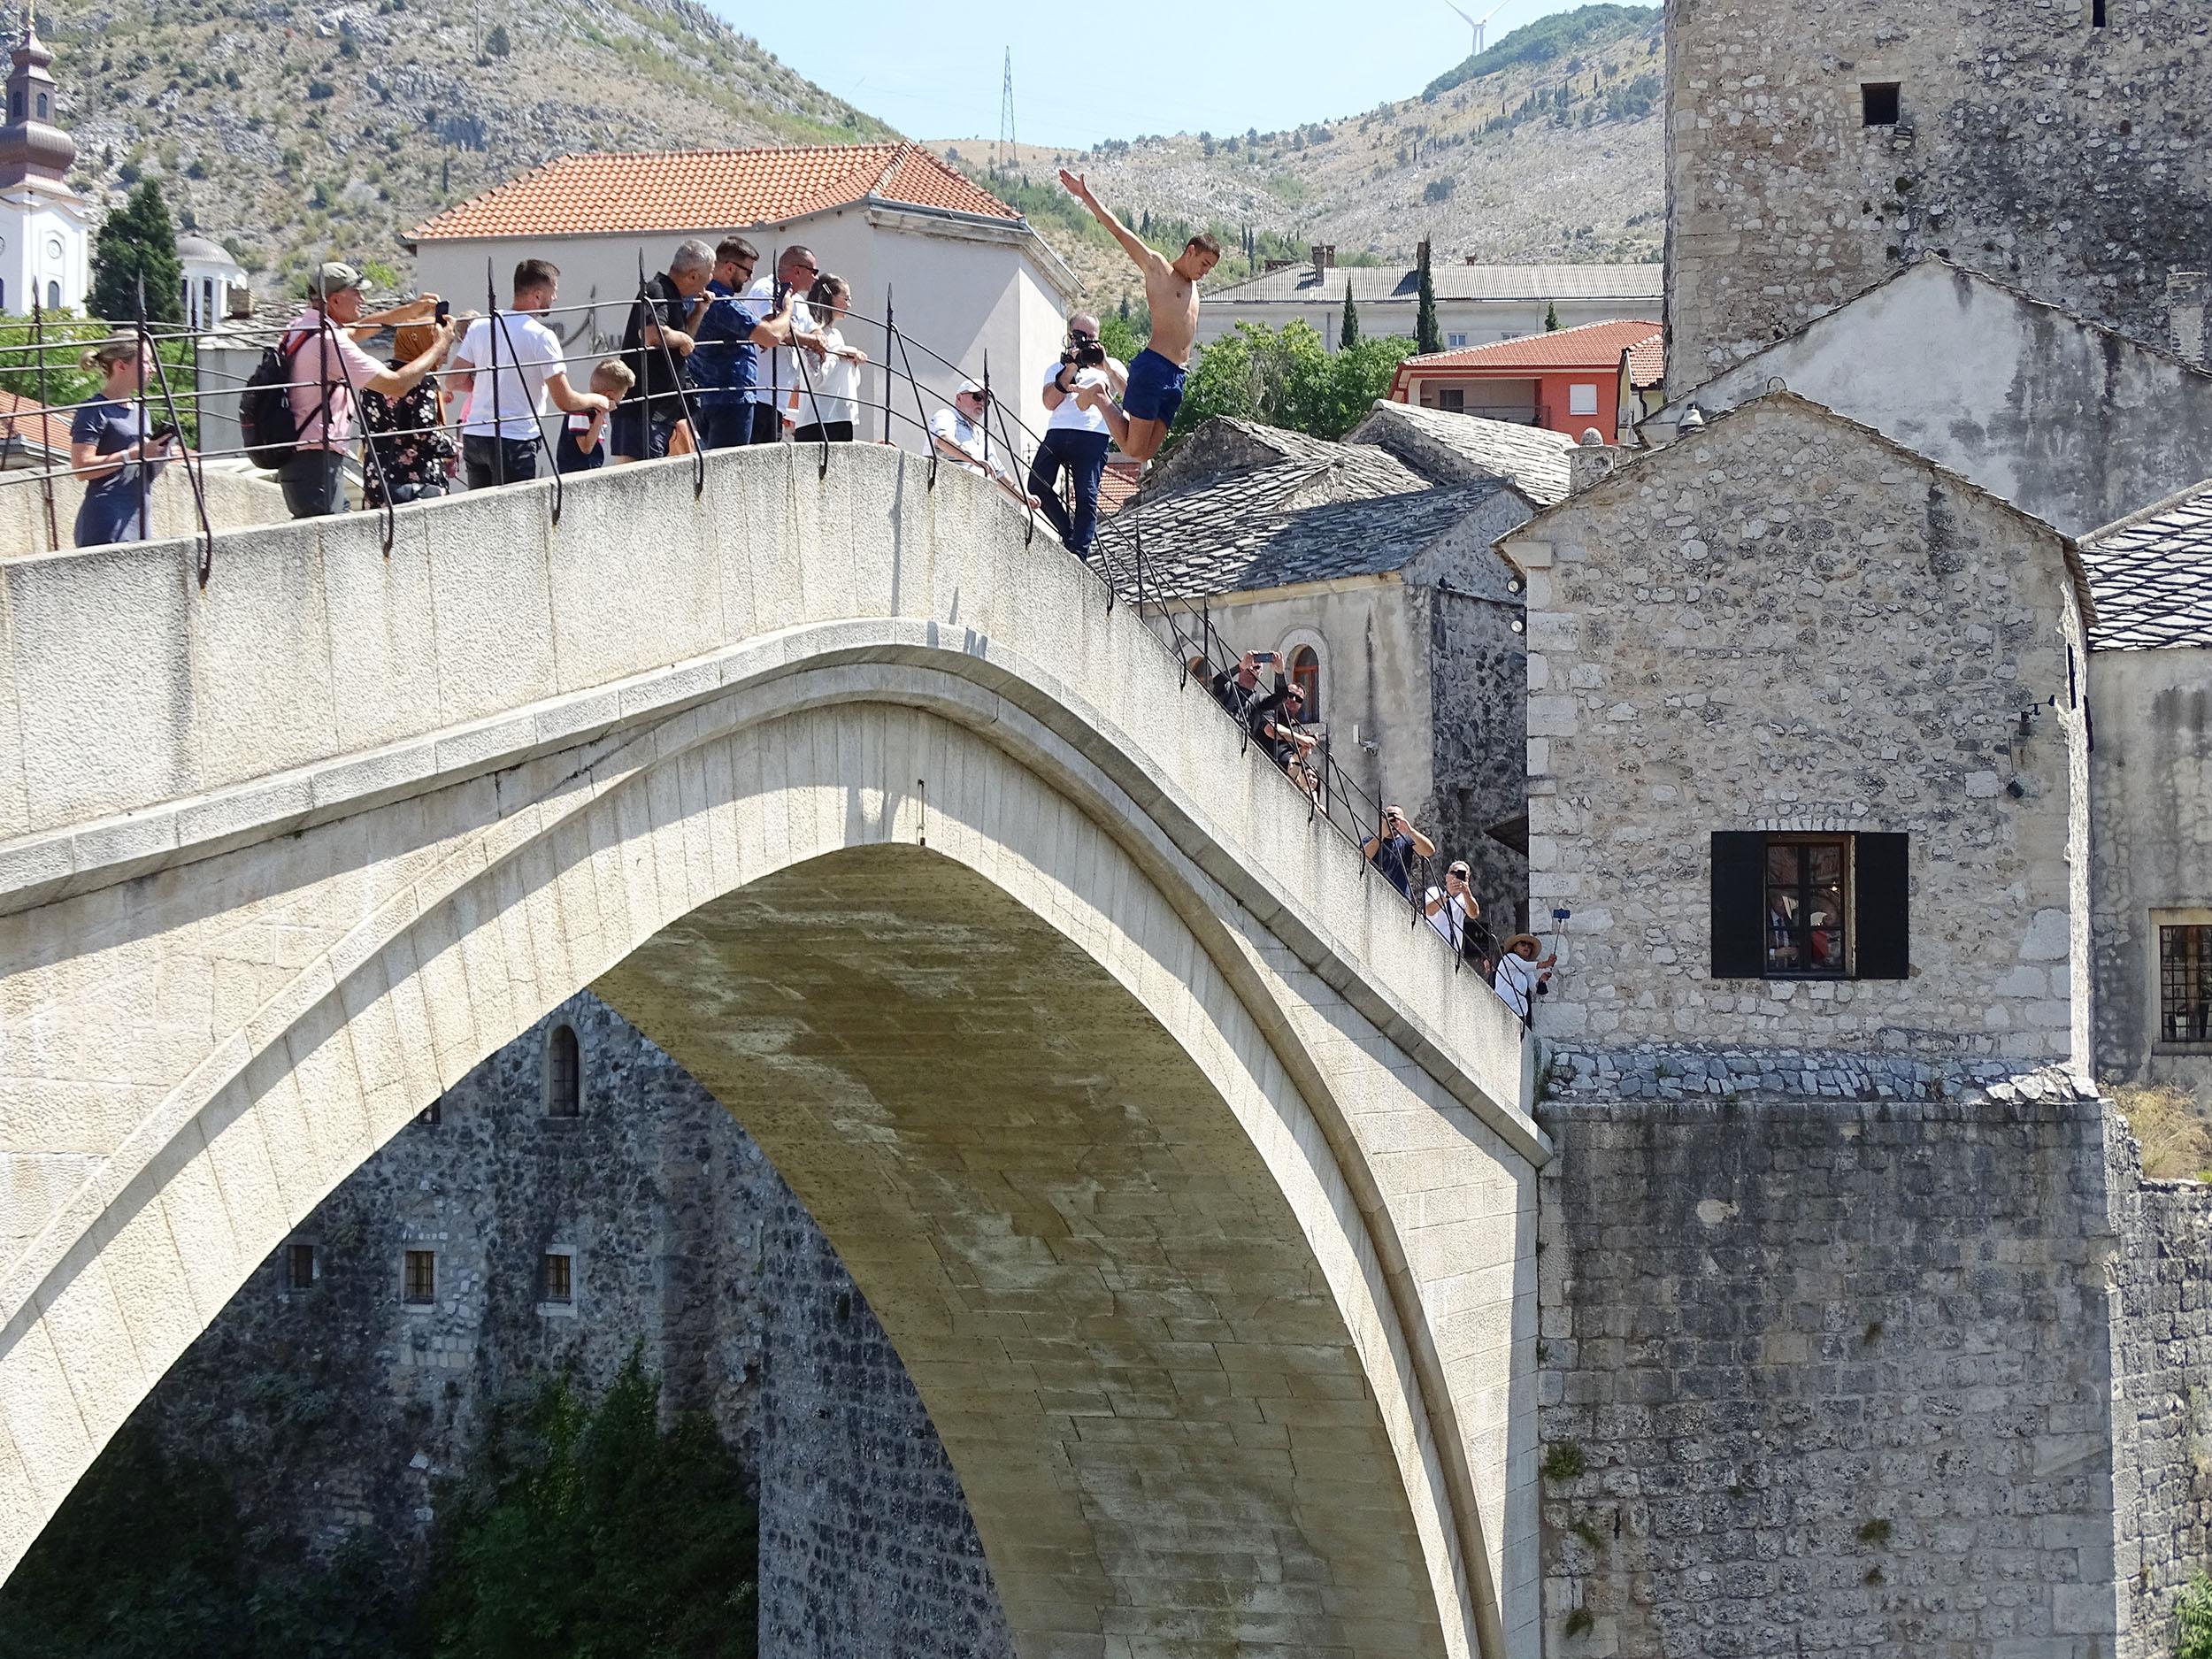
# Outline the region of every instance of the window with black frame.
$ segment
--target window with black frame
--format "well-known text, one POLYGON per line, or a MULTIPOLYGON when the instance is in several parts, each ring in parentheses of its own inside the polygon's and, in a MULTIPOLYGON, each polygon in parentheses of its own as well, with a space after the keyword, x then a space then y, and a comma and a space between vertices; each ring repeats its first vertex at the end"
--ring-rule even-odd
POLYGON ((1909 941, 1910 880, 1909 836, 1886 832, 1724 831, 1711 833, 1711 973, 1715 979, 1906 979, 1911 973, 1909 941))
POLYGON ((2167 1044, 2212 1044, 2212 925, 2181 924, 2159 926, 2159 1041, 2167 1044))

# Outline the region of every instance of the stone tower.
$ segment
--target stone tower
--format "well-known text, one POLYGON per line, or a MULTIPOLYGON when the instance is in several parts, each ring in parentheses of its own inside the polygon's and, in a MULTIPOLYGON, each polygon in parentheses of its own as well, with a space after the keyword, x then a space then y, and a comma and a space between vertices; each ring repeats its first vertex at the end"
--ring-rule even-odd
POLYGON ((1948 5, 1872 6, 1861 0, 1668 0, 1668 393, 1677 396, 1878 282, 1922 253, 1938 253, 2153 344, 2186 351, 2202 330, 2201 273, 2212 266, 2212 168, 2204 137, 2212 96, 2212 12, 2197 0, 1953 0, 1948 5))
POLYGON ((65 180, 77 155, 74 142, 58 127, 59 90, 50 69, 54 56, 35 34, 35 14, 27 14, 6 85, 6 121, 0 127, 0 312, 27 314, 35 302, 52 311, 82 306, 89 289, 90 209, 65 180))

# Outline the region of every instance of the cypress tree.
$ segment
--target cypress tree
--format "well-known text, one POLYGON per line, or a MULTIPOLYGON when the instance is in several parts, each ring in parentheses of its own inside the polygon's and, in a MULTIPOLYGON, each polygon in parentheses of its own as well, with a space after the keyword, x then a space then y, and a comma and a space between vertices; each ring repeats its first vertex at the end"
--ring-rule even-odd
POLYGON ((1359 345, 1361 337, 1359 321, 1354 301, 1351 281, 1348 275, 1340 333, 1340 349, 1350 349, 1359 345))
POLYGON ((1546 332, 1556 331, 1562 326, 1556 311, 1555 302, 1548 303, 1543 326, 1546 332))
POLYGON ((1441 349, 1441 338, 1438 322, 1431 263, 1425 242, 1419 266, 1417 317, 1417 352, 1424 356, 1441 349))
POLYGON ((137 319, 140 279, 143 280, 146 321, 181 323, 181 271, 173 224, 155 180, 142 180, 123 204, 110 213, 96 234, 92 257, 93 279, 88 304, 94 315, 114 322, 137 319))

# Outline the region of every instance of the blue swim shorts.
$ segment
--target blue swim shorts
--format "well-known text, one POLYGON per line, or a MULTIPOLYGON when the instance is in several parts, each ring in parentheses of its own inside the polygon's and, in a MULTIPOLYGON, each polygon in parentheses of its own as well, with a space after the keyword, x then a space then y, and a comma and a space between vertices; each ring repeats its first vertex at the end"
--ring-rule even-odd
POLYGON ((1187 372, 1148 347, 1140 352, 1130 366, 1126 388, 1122 402, 1124 411, 1131 420, 1156 420, 1166 426, 1172 426, 1184 398, 1187 372))

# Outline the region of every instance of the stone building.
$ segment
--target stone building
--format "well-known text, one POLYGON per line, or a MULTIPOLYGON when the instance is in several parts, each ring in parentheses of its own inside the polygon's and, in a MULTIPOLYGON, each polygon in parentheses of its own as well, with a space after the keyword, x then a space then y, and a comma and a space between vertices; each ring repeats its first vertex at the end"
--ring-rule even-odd
POLYGON ((2069 655, 2080 625, 2070 544, 2048 527, 1875 433, 1792 394, 1770 393, 1622 467, 1502 544, 1528 575, 1530 859, 1532 902, 1571 909, 1571 961, 1540 1022, 1563 1071, 1628 1082, 1699 1050, 1724 1083, 1741 1075, 1720 1056, 1742 1044, 1765 1051, 1747 1075, 1819 1076, 1815 1092, 1917 1096, 1953 1072, 2002 1075, 2077 1057, 2068 829, 2078 796, 2069 743, 2069 655))
MULTIPOLYGON (((1123 531, 1102 544, 1117 584, 1177 613, 1185 631, 1210 623, 1228 651, 1276 650, 1284 672, 1307 688, 1307 722, 1325 734, 1334 760, 1378 806, 1400 803, 1446 857, 1467 859, 1476 891, 1494 918, 1517 914, 1526 902, 1520 755, 1523 708, 1521 603, 1515 577, 1490 544, 1528 518, 1532 507, 1500 466, 1483 467, 1448 449, 1432 474, 1379 443, 1332 442, 1252 423, 1220 418, 1189 435, 1148 479, 1139 504, 1117 518, 1123 531)), ((1499 424, 1454 416, 1471 428, 1499 424)))
POLYGON ((2091 789, 2088 817, 2094 1062, 2101 1079, 2177 1083, 2212 1103, 2212 484, 2202 484, 2086 537, 2081 549, 2093 594, 2086 664, 2091 789))
POLYGON ((871 1659, 887 1652, 940 1659, 1000 1659, 1012 1649, 960 1483, 895 1351, 823 1236, 750 1139, 701 1086, 607 1006, 585 993, 485 1062, 347 1179, 238 1294, 142 1408, 167 1436, 230 1471, 254 1527, 316 1552, 363 1528, 403 1575, 419 1563, 447 1477, 467 1459, 492 1402, 563 1373, 602 1387, 637 1344, 667 1409, 708 1411, 758 1479, 762 1654, 779 1659, 871 1659))
POLYGON ((1763 393, 1776 382, 1880 432, 2071 535, 2082 536, 2212 475, 2212 373, 1944 259, 1930 256, 1671 402, 1637 428, 1643 443, 1668 441, 1689 407, 1710 416, 1763 393))
POLYGON ((1668 393, 1678 396, 1930 252, 2001 278, 2064 310, 2197 359, 2202 357, 2206 271, 2212 266, 2212 174, 2202 124, 2212 96, 2212 16, 2195 0, 1962 0, 1949 6, 1871 7, 1848 0, 1671 0, 1668 9, 1668 393))

